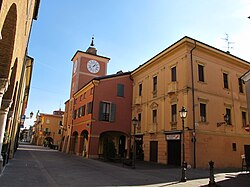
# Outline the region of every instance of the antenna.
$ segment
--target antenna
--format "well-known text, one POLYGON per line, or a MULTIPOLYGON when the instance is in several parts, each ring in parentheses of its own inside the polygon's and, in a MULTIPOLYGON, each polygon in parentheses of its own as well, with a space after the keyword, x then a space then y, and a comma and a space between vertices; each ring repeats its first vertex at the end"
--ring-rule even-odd
POLYGON ((229 39, 229 35, 226 33, 225 32, 226 38, 221 38, 223 39, 223 41, 224 39, 227 44, 227 53, 230 53, 229 49, 233 49, 234 48, 229 45, 234 44, 234 42, 230 42, 229 39))

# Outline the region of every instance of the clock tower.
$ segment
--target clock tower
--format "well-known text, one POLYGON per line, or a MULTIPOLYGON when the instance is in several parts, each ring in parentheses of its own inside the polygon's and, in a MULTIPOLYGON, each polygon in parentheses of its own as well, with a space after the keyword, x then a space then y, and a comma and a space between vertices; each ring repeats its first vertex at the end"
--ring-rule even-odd
POLYGON ((72 97, 75 92, 76 92, 90 81, 95 77, 104 76, 107 74, 107 63, 109 62, 110 58, 98 55, 97 56, 97 51, 95 47, 94 46, 94 37, 92 37, 92 39, 91 43, 89 47, 85 52, 78 50, 75 54, 71 60, 73 63, 72 79, 70 97, 72 97))

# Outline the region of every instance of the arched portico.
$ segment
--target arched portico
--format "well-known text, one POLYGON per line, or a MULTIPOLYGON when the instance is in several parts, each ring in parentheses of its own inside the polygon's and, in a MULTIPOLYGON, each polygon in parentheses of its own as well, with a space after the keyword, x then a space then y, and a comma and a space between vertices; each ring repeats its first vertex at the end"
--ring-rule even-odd
MULTIPOLYGON (((14 77, 15 79, 16 70, 11 72, 11 68, 14 48, 16 34, 17 16, 17 9, 16 4, 12 4, 5 18, 1 32, 2 38, 0 41, 0 107, 0 153, 2 150, 2 148, 6 124, 8 112, 10 107, 12 103, 13 89, 15 84, 12 80, 12 86, 10 85, 10 81, 11 77, 13 81, 14 77)), ((3 160, 1 154, 0 157, 0 165, 2 165, 3 160)), ((14 68, 15 69, 15 65, 14 68)))
POLYGON ((78 148, 77 150, 78 146, 78 132, 76 131, 74 131, 72 135, 72 140, 71 149, 73 154, 78 154, 78 148))
POLYGON ((80 148, 79 153, 84 157, 86 157, 88 153, 88 136, 89 134, 87 130, 83 130, 81 133, 80 138, 80 148))
POLYGON ((100 134, 99 143, 99 154, 105 157, 105 153, 108 152, 110 152, 110 149, 112 150, 113 148, 109 148, 112 144, 112 147, 114 146, 114 151, 116 157, 126 158, 129 154, 129 149, 128 151, 129 146, 128 141, 128 135, 122 132, 116 131, 107 131, 100 134), (104 150, 107 149, 109 150, 104 150))

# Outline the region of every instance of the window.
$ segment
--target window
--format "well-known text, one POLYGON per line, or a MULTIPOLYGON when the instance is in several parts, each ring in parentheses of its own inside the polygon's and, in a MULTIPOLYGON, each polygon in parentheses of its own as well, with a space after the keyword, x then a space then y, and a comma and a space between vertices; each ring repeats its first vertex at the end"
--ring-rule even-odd
POLYGON ((86 113, 86 105, 82 106, 82 115, 83 117, 86 113))
POLYGON ((177 78, 176 80, 176 67, 177 66, 171 68, 171 80, 172 82, 176 82, 177 78))
POLYGON ((83 97, 83 95, 80 95, 80 101, 82 101, 83 97))
POLYGON ((50 123, 50 119, 46 119, 46 123, 49 124, 50 123))
POLYGON ((142 96, 142 83, 140 83, 139 86, 139 96, 142 96))
POLYGON ((61 129, 59 129, 58 132, 58 134, 62 134, 61 131, 61 129))
POLYGON ((157 76, 153 77, 153 92, 156 92, 157 90, 157 76))
POLYGON ((243 93, 243 81, 240 77, 238 80, 239 86, 239 92, 242 93, 243 93))
POLYGON ((226 108, 226 113, 227 119, 226 124, 228 125, 232 125, 231 122, 231 109, 230 108, 226 108))
POLYGON ((84 92, 83 97, 85 100, 86 98, 86 92, 84 92))
POLYGON ((206 104, 202 103, 200 103, 200 118, 201 122, 206 122, 206 104))
POLYGON ((236 151, 236 143, 232 143, 232 151, 236 151))
POLYGON ((74 110, 72 114, 72 118, 75 119, 76 119, 77 114, 77 110, 74 110))
POLYGON ((111 122, 115 121, 115 104, 113 103, 104 102, 100 102, 99 118, 100 121, 106 121, 111 122))
POLYGON ((90 93, 90 95, 93 95, 94 89, 95 88, 91 88, 90 93))
POLYGON ((176 123, 177 121, 177 106, 178 105, 175 104, 171 105, 171 121, 172 123, 176 123))
POLYGON ((124 97, 124 84, 117 84, 117 96, 120 97, 124 97))
POLYGON ((86 108, 87 114, 91 114, 92 112, 92 102, 88 102, 90 103, 87 103, 87 110, 86 108))
POLYGON ((84 116, 83 115, 83 106, 82 106, 77 110, 79 110, 78 113, 78 117, 84 116))
POLYGON ((152 112, 153 122, 154 124, 157 123, 157 110, 153 110, 152 112))
POLYGON ((245 127, 246 127, 247 123, 246 125, 247 121, 246 116, 246 112, 244 111, 242 111, 242 126, 245 127))
POLYGON ((138 116, 138 123, 140 127, 141 121, 141 113, 139 113, 138 116))
POLYGON ((198 77, 199 81, 204 82, 204 66, 203 66, 199 64, 198 65, 198 77))
POLYGON ((223 74, 224 88, 228 89, 229 88, 228 85, 228 74, 224 73, 223 74))

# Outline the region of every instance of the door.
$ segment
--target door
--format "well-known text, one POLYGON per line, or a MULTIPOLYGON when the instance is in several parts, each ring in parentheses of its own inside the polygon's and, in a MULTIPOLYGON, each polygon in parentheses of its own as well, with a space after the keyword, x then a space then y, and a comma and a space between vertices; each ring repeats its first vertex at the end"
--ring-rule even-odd
POLYGON ((181 141, 179 140, 169 140, 168 143, 168 165, 180 166, 181 164, 181 141))
POLYGON ((125 153, 125 148, 126 138, 123 134, 121 137, 120 135, 119 142, 119 155, 124 158, 126 156, 125 153))
POLYGON ((158 160, 158 141, 150 141, 150 161, 155 162, 159 161, 158 160))

